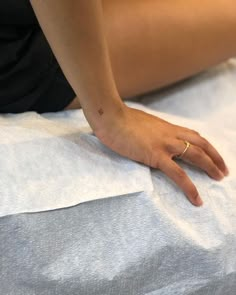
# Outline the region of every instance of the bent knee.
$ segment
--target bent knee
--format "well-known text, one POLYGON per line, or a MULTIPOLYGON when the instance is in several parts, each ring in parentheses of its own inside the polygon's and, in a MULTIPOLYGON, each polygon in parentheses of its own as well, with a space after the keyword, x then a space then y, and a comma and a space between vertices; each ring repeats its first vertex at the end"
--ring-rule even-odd
POLYGON ((78 97, 76 96, 69 105, 68 104, 66 108, 63 109, 65 110, 78 109, 82 108, 81 107, 78 97))

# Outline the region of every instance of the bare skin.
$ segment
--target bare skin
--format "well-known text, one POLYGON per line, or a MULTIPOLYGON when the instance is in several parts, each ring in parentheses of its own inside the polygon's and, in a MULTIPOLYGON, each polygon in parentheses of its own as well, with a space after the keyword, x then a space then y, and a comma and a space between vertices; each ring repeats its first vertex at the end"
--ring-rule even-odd
MULTIPOLYGON (((235 55, 236 51, 236 19, 235 15, 236 5, 234 1, 206 1, 202 6, 198 0, 187 1, 183 0, 172 1, 140 0, 102 0, 104 16, 105 31, 108 44, 112 68, 118 91, 122 99, 131 99, 135 96, 163 87, 195 74, 209 67, 219 63, 235 55)), ((79 97, 75 98, 65 109, 74 109, 81 108, 79 97)))
POLYGON ((194 74, 235 54, 235 22, 232 11, 234 11, 233 1, 225 1, 221 0, 204 2, 204 7, 199 6, 199 1, 170 0, 162 1, 104 1, 92 0, 88 1, 80 0, 30 0, 40 24, 63 71, 79 99, 81 106, 88 121, 96 136, 107 146, 121 155, 154 168, 158 168, 179 186, 193 205, 200 206, 202 201, 195 186, 183 169, 174 161, 174 157, 181 154, 185 148, 184 139, 192 144, 182 159, 202 169, 211 177, 216 180, 220 180, 229 173, 222 158, 212 145, 196 131, 172 124, 157 117, 129 107, 123 103, 121 97, 126 98, 152 90, 194 74))

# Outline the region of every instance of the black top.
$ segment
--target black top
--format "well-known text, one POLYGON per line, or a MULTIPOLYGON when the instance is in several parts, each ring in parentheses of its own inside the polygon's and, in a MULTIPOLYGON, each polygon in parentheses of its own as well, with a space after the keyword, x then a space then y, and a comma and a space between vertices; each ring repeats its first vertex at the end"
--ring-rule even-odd
POLYGON ((9 112, 15 113, 33 110, 40 112, 62 110, 75 96, 75 94, 66 80, 40 27, 29 0, 1 0, 0 3, 0 113, 9 112))

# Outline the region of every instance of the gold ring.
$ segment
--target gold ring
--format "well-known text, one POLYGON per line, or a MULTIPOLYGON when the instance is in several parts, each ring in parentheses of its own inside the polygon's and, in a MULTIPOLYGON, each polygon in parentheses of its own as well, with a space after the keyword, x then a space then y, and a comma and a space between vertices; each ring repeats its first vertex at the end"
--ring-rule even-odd
POLYGON ((184 150, 180 155, 176 156, 176 158, 181 159, 187 151, 191 144, 187 141, 184 141, 184 142, 186 146, 184 150))

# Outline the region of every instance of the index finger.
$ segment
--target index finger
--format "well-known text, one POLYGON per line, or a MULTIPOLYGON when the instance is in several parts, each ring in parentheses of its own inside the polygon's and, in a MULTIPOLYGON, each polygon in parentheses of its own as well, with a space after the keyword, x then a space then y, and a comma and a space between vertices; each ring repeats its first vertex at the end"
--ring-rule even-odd
POLYGON ((193 205, 198 206, 202 206, 203 202, 200 197, 196 187, 182 168, 179 166, 172 160, 168 158, 164 158, 162 163, 159 163, 159 169, 167 175, 170 179, 176 183, 178 187, 182 190, 193 205))

